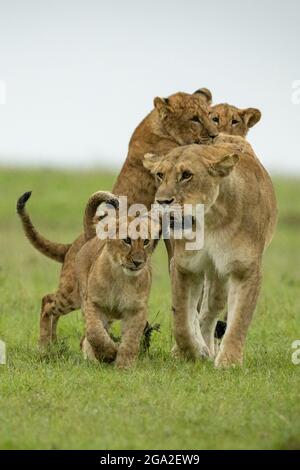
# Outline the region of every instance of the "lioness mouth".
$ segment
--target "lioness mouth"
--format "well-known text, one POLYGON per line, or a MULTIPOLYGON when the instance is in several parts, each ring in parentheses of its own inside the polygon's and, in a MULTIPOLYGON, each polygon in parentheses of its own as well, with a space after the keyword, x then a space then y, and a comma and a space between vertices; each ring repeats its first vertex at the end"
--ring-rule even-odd
POLYGON ((170 214, 170 229, 174 230, 185 229, 185 230, 192 229, 195 225, 196 220, 194 216, 189 216, 179 217, 181 218, 174 217, 174 214, 170 214))

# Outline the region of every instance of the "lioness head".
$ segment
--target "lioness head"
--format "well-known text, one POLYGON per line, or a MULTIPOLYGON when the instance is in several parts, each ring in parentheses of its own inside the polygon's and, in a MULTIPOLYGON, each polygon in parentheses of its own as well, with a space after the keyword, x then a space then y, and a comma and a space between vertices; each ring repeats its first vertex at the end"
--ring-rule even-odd
MULTIPOLYGON (((147 264, 150 257, 158 241, 160 228, 159 223, 152 219, 148 212, 138 217, 124 216, 120 217, 118 213, 112 215, 108 214, 105 218, 98 218, 97 225, 101 224, 101 229, 108 233, 106 241, 109 256, 114 264, 122 267, 126 275, 136 275, 140 274, 147 264)), ((99 237, 99 225, 96 230, 99 237)))
POLYGON ((154 100, 154 105, 159 117, 163 130, 170 136, 180 145, 185 145, 195 143, 202 144, 209 143, 218 135, 218 131, 214 122, 210 119, 209 112, 209 105, 211 102, 211 92, 204 88, 196 91, 193 95, 181 92, 172 95, 167 98, 156 97, 154 100))
POLYGON ((146 154, 144 158, 144 165, 155 177, 157 185, 156 202, 162 205, 178 205, 183 206, 183 204, 204 204, 205 212, 214 204, 219 193, 219 186, 221 179, 229 175, 240 158, 236 153, 228 153, 228 146, 222 146, 220 145, 208 146, 191 145, 177 148, 171 151, 166 156, 161 157, 151 154, 146 154))
POLYGON ((228 134, 241 136, 245 137, 249 129, 255 125, 260 120, 261 116, 261 112, 255 108, 239 109, 234 106, 227 104, 218 104, 211 107, 210 114, 211 119, 213 123, 217 126, 219 132, 223 132, 228 134))

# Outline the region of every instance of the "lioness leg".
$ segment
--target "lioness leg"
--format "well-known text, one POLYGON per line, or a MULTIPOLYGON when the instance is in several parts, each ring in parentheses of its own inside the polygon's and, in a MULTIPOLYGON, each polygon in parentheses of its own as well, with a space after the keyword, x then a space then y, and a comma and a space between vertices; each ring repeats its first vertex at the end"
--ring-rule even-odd
POLYGON ((145 327, 147 322, 147 310, 145 309, 136 314, 128 317, 122 320, 122 334, 121 343, 119 347, 116 359, 116 366, 120 368, 125 368, 130 367, 136 358, 138 354, 140 347, 140 343, 143 333, 145 327))
POLYGON ((211 356, 215 357, 215 331, 218 317, 220 316, 225 307, 227 299, 227 283, 225 279, 220 279, 217 272, 213 268, 206 271, 205 276, 204 287, 201 307, 200 312, 200 324, 201 330, 204 340, 210 351, 211 356))
POLYGON ((118 349, 117 344, 112 340, 107 331, 101 319, 103 316, 99 307, 93 302, 87 299, 84 304, 84 314, 86 325, 86 338, 89 343, 93 349, 95 355, 98 360, 102 361, 111 362, 115 359, 118 349))
POLYGON ((209 356, 209 350, 202 336, 200 328, 197 307, 201 290, 202 278, 187 272, 180 271, 174 263, 172 266, 172 283, 173 321, 173 328, 175 340, 179 351, 188 358, 194 359, 209 356))
POLYGON ((232 274, 229 282, 228 311, 228 326, 220 347, 220 351, 216 357, 215 364, 218 367, 225 367, 236 364, 242 364, 243 358, 243 350, 247 332, 249 326, 257 303, 261 285, 261 273, 259 265, 242 274, 232 274))

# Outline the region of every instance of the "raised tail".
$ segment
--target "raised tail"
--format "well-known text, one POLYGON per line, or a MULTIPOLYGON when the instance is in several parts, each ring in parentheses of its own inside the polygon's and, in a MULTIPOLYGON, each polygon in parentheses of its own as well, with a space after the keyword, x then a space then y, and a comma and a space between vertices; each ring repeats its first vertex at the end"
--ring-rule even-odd
MULTIPOLYGON (((88 201, 86 206, 83 223, 84 227, 84 233, 86 242, 87 241, 96 236, 96 232, 95 227, 95 216, 97 209, 100 204, 104 202, 111 205, 117 209, 119 206, 119 202, 117 196, 107 191, 98 191, 91 196, 88 201)), ((107 215, 103 211, 103 216, 107 215)))
POLYGON ((48 240, 38 233, 33 224, 25 208, 26 204, 32 193, 30 192, 26 192, 18 199, 16 208, 17 212, 21 219, 24 231, 28 239, 33 246, 39 251, 46 256, 58 262, 63 263, 67 252, 71 246, 70 244, 64 244, 53 242, 48 240))

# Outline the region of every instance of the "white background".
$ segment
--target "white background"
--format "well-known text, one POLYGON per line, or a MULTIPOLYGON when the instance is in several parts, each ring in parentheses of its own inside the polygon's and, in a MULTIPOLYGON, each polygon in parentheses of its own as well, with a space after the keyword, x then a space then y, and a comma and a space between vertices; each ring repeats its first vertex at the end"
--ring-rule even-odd
POLYGON ((208 2, 199 0, 106 1, 100 0, 0 0, 0 79, 7 84, 7 102, 0 106, 0 165, 22 164, 75 166, 92 165, 119 167, 126 156, 128 141, 136 125, 151 110, 154 95, 164 96, 180 90, 191 92, 204 85, 213 91, 214 102, 228 102, 241 107, 259 107, 263 114, 262 120, 249 134, 249 139, 267 168, 275 172, 295 173, 300 171, 299 133, 300 123, 300 106, 292 103, 292 83, 300 78, 300 2, 296 0, 253 0, 249 2, 234 0, 208 2))

